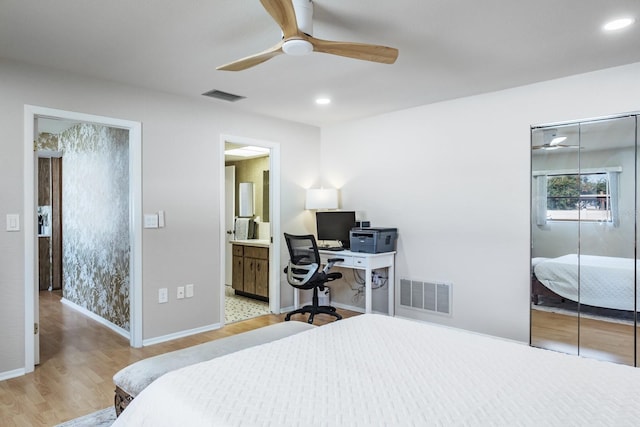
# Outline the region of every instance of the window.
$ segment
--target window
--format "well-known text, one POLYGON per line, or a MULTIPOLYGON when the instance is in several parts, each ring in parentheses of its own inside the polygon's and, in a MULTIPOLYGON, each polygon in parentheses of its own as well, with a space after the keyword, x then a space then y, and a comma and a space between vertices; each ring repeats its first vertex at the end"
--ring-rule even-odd
POLYGON ((585 174, 569 174, 547 175, 547 205, 546 210, 547 220, 560 221, 585 221, 612 222, 611 195, 610 175, 606 172, 598 172, 585 174))

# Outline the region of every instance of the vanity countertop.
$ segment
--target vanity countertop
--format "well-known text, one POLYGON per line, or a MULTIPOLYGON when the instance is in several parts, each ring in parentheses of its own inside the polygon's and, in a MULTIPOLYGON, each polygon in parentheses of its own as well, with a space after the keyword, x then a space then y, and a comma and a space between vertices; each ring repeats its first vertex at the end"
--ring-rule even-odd
POLYGON ((248 246, 269 247, 271 242, 267 239, 248 239, 246 240, 236 240, 230 241, 230 243, 235 244, 245 245, 248 246))

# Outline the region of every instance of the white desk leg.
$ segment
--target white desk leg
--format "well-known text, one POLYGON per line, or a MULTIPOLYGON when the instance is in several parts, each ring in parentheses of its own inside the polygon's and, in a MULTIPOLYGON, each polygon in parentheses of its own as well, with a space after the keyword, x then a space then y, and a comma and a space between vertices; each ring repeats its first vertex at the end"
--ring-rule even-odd
POLYGON ((395 273, 394 262, 392 262, 388 268, 388 312, 389 316, 394 316, 395 312, 395 273))
POLYGON ((371 267, 367 267, 365 271, 366 276, 365 277, 365 313, 372 313, 372 281, 371 274, 372 276, 372 271, 371 267))

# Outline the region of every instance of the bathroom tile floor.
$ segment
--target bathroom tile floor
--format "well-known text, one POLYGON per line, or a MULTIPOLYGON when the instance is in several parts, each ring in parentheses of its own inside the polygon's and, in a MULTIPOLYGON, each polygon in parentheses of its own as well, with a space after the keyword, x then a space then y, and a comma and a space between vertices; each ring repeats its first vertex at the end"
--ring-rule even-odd
POLYGON ((229 286, 225 286, 225 324, 232 323, 263 315, 269 314, 269 304, 266 302, 234 294, 234 290, 229 286))

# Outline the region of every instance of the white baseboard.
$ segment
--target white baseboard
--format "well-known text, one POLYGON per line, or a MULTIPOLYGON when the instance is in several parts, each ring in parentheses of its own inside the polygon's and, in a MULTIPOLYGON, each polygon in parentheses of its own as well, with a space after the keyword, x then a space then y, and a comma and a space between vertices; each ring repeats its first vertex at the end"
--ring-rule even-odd
POLYGON ((223 326, 219 323, 214 324, 192 329, 178 332, 158 337, 143 340, 143 346, 147 346, 161 343, 185 337, 197 334, 214 330, 219 329, 223 326))
POLYGON ((2 381, 14 378, 25 375, 27 371, 23 368, 13 370, 4 372, 0 372, 0 381, 2 381))
POLYGON ((64 298, 62 298, 60 302, 71 308, 90 318, 107 327, 128 340, 130 339, 130 332, 118 326, 111 322, 79 305, 64 298))
POLYGON ((330 301, 330 305, 335 307, 338 308, 352 311, 360 313, 364 313, 365 309, 361 307, 352 306, 332 301, 331 303, 330 301))

